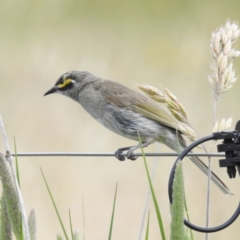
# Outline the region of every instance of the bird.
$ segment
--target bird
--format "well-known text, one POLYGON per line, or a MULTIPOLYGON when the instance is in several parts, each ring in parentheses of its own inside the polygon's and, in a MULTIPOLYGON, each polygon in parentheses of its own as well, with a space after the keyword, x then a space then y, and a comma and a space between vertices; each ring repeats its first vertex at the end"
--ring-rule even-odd
MULTIPOLYGON (((159 142, 164 144, 177 153, 183 152, 187 145, 182 135, 181 131, 177 127, 175 119, 157 103, 148 97, 121 84, 115 81, 105 79, 98 77, 87 71, 69 71, 60 76, 53 87, 44 94, 44 96, 55 93, 61 94, 70 98, 81 105, 90 115, 106 128, 126 138, 139 141, 139 134, 142 142, 135 146, 120 148, 115 152, 115 157, 122 161, 125 160, 125 156, 122 154, 125 150, 127 158, 131 160, 136 160, 137 156, 132 153, 137 149, 141 147, 146 147, 155 142, 159 142)), ((218 176, 212 170, 211 179, 225 195, 231 194, 230 190, 218 176)), ((208 168, 205 163, 195 156, 189 156, 189 159, 203 172, 208 176, 208 168)))

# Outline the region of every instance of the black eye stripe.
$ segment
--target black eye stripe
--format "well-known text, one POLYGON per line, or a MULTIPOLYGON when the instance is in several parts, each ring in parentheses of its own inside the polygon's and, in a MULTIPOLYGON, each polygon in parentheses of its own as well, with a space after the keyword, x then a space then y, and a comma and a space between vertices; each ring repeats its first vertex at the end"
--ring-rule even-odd
POLYGON ((68 89, 72 88, 73 84, 73 80, 71 79, 68 79, 61 81, 56 85, 58 89, 58 90, 63 91, 67 90, 68 89))

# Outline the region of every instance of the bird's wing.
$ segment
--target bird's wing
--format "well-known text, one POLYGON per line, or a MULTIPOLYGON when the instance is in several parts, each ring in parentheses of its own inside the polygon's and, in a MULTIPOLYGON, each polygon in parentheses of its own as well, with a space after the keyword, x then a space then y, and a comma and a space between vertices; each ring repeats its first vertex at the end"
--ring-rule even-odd
POLYGON ((95 89, 101 92, 106 101, 116 106, 123 108, 130 109, 135 112, 139 113, 148 118, 156 121, 162 124, 170 127, 176 129, 177 125, 175 119, 169 114, 159 106, 159 105, 149 98, 122 85, 116 82, 105 80, 95 85, 95 89))

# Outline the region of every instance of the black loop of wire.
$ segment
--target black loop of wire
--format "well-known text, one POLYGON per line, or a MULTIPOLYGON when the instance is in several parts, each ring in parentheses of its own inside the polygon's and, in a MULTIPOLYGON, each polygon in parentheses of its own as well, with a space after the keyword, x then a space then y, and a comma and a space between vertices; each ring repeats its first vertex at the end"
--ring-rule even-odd
MULTIPOLYGON (((203 143, 210 140, 216 140, 216 138, 214 134, 207 136, 200 139, 199 139, 191 144, 186 148, 184 150, 178 157, 174 164, 170 174, 168 188, 168 192, 169 196, 170 204, 172 204, 172 195, 173 189, 172 189, 176 165, 179 160, 182 161, 187 154, 194 148, 202 143, 203 143)), ((240 213, 240 202, 235 212, 229 220, 222 224, 218 226, 210 228, 206 228, 197 226, 184 219, 184 224, 190 228, 196 231, 208 233, 219 231, 227 227, 234 222, 239 215, 240 213)))

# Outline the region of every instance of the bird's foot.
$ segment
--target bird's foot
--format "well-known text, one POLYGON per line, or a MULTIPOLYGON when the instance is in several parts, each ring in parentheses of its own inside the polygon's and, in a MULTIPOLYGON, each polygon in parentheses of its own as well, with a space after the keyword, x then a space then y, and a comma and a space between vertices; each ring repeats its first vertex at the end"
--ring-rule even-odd
POLYGON ((130 147, 120 148, 115 152, 115 157, 121 161, 124 161, 127 156, 127 159, 134 160, 135 160, 139 157, 135 155, 135 156, 133 155, 135 150, 142 147, 142 148, 146 147, 150 144, 154 142, 154 139, 150 138, 151 139, 147 139, 147 141, 142 143, 141 145, 139 144, 135 146, 130 147), (123 157, 123 152, 127 150, 126 157, 124 156, 123 157))
POLYGON ((135 149, 135 145, 134 147, 130 147, 120 148, 115 152, 115 156, 118 160, 123 161, 127 158, 121 154, 125 151, 127 151, 126 155, 128 159, 132 160, 136 160, 137 158, 137 156, 133 156, 133 152, 135 149))
POLYGON ((121 148, 119 148, 115 153, 115 157, 119 160, 121 161, 125 161, 125 156, 122 155, 122 154, 124 150, 121 148))
POLYGON ((127 158, 131 160, 135 160, 139 157, 137 156, 135 156, 133 155, 134 151, 135 149, 136 151, 136 147, 134 146, 135 147, 130 147, 126 155, 127 155, 127 158))

